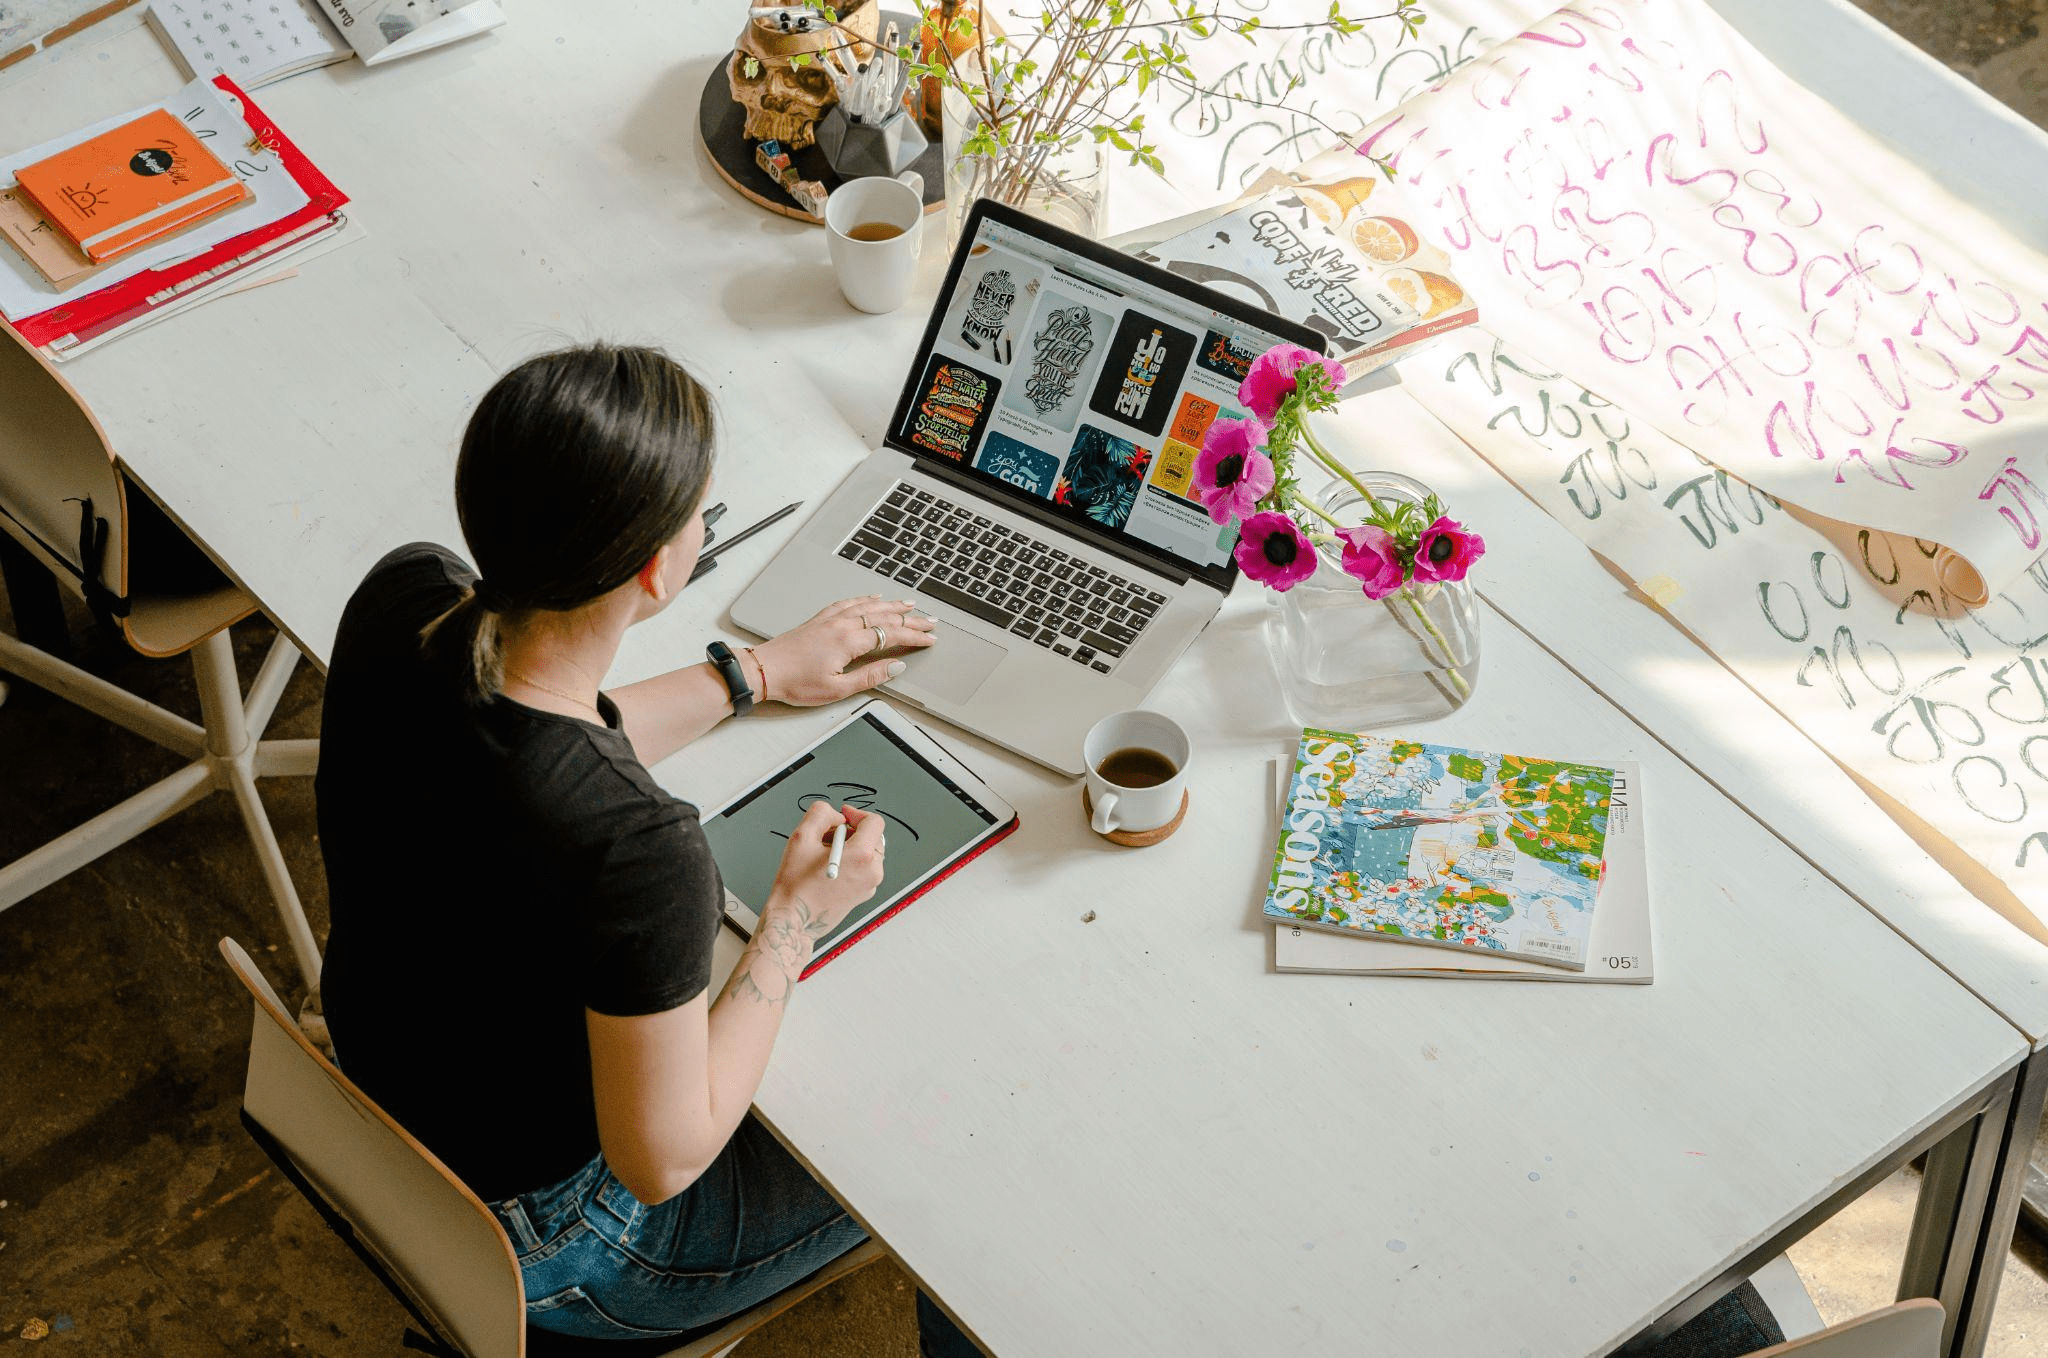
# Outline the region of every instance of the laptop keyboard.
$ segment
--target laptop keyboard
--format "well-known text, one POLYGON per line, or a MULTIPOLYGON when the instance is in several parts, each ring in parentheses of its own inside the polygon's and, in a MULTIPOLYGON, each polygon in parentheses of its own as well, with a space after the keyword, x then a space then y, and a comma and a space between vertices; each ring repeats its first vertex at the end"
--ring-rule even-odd
POLYGON ((1095 671, 1109 672, 1166 603, 1165 597, 1114 572, 1081 559, 1023 531, 998 524, 968 508, 899 482, 838 551, 839 556, 894 580, 924 597, 957 608, 1095 671))

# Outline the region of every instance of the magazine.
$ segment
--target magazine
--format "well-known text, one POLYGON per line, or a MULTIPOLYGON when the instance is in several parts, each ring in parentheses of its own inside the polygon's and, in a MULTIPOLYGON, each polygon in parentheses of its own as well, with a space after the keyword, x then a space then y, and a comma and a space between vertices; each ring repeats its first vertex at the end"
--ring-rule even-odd
POLYGON ((367 66, 417 53, 499 27, 506 21, 496 0, 318 0, 343 37, 367 66))
POLYGON ((1144 240, 1150 231, 1124 238, 1121 245, 1171 271, 1317 329, 1329 337, 1328 351, 1353 382, 1448 331, 1477 323, 1478 308, 1455 278, 1445 251, 1422 240, 1400 185, 1385 178, 1375 164, 1340 146, 1284 172, 1269 171, 1254 182, 1248 194, 1220 211, 1163 224, 1166 239, 1144 240))
MULTIPOLYGON (((1649 984, 1655 980, 1655 950, 1650 905, 1641 775, 1637 764, 1617 759, 1607 830, 1605 860, 1586 969, 1581 973, 1490 952, 1455 955, 1435 947, 1388 938, 1360 938, 1294 924, 1274 924, 1274 967, 1275 971, 1388 976, 1649 984)), ((1285 775, 1275 760, 1274 784, 1285 784, 1285 775)))
POLYGON ((1613 768, 1307 728, 1300 739, 1264 908, 1269 920, 1371 939, 1387 939, 1474 950, 1581 971, 1587 967, 1616 775, 1613 768))
POLYGON ((501 26, 506 20, 496 0, 154 0, 146 12, 146 19, 195 79, 227 73, 245 89, 255 87, 355 55, 370 66, 436 47, 501 26))

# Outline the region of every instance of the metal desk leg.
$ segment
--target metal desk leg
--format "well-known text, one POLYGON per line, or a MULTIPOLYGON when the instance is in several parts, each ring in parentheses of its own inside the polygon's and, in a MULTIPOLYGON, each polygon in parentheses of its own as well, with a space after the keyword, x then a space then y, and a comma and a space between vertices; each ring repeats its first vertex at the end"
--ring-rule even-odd
POLYGON ((1983 1107, 1929 1149, 1899 1282, 1897 1298, 1935 1297, 1945 1309, 1944 1352, 1952 1351, 1959 1320, 1967 1304, 2011 1116, 2018 1070, 2001 1079, 1983 1107))
POLYGON ((1964 1286, 1953 1304, 1945 1291, 1939 1295, 1950 1311, 1947 1352, 1954 1358, 1978 1358, 1985 1349, 2001 1279, 2018 1219, 2033 1144, 2048 1097, 2048 1048, 2036 1049, 2016 1073, 2016 1087, 1998 1127, 1998 1139, 1991 1169, 1990 1192, 1975 1246, 1964 1261, 1964 1286))

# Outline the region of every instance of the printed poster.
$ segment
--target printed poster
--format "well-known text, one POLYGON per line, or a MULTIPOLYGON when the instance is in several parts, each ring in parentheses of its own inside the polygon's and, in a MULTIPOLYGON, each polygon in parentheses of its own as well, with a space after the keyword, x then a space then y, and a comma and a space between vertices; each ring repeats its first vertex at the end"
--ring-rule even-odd
POLYGON ((1002 405, 1061 434, 1071 430, 1079 414, 1086 384, 1106 350, 1113 322, 1110 314, 1047 288, 1027 329, 1028 343, 1022 348, 1002 405))
POLYGON ((966 364, 935 353, 928 361, 918 401, 910 416, 909 442, 957 461, 966 461, 978 443, 1002 384, 999 380, 966 364))
POLYGON ((1206 331, 1196 358, 1196 366, 1235 387, 1240 385, 1248 374, 1252 362, 1258 357, 1260 350, 1247 341, 1215 331, 1206 331))
POLYGON ((1018 335, 1023 331, 1043 284, 1044 267, 1003 250, 983 246, 976 249, 965 266, 938 336, 940 344, 964 346, 992 369, 1008 368, 1019 352, 1018 335))
POLYGON ((1059 469, 1059 458, 1001 432, 991 431, 981 452, 975 460, 974 467, 1040 497, 1051 497, 1059 469))
POLYGON ((1094 521, 1110 528, 1122 529, 1136 502, 1138 490, 1151 459, 1151 452, 1128 440, 1089 425, 1083 425, 1052 495, 1055 502, 1081 510, 1094 521))
POLYGON ((1182 396, 1153 472, 1151 485, 1178 497, 1193 501, 1193 468, 1209 427, 1218 417, 1243 418, 1238 411, 1225 412, 1218 403, 1190 390, 1182 396))
POLYGON ((1107 419, 1130 425, 1152 436, 1162 432, 1170 413, 1170 403, 1192 360, 1196 343, 1193 335, 1133 308, 1125 312, 1108 349, 1105 363, 1090 400, 1088 408, 1107 419))

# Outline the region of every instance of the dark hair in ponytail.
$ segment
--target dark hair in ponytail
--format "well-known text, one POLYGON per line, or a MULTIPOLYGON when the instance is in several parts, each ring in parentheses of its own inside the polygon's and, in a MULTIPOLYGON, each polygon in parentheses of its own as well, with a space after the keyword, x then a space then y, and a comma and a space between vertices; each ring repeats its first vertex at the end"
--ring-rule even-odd
POLYGON ((503 616, 541 610, 568 610, 593 601, 624 584, 685 527, 704 494, 712 471, 714 425, 708 392, 674 361, 652 348, 595 344, 539 355, 508 371, 482 398, 465 431, 456 470, 455 496, 463 534, 481 576, 469 594, 421 631, 426 654, 471 701, 488 700, 504 681, 498 622, 503 616))

